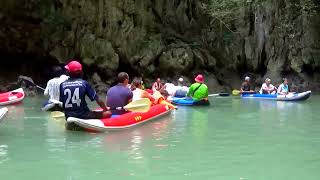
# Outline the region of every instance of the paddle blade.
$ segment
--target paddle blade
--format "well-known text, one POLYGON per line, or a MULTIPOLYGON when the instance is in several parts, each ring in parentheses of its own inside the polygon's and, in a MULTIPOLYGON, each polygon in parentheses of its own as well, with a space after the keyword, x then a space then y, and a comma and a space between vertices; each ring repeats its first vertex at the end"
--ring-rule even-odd
POLYGON ((238 90, 234 90, 231 92, 233 93, 231 94, 235 96, 240 94, 240 91, 238 90))
POLYGON ((55 111, 51 112, 51 117, 56 118, 64 118, 65 116, 63 112, 59 111, 55 111))
POLYGON ((144 98, 137 100, 130 103, 123 107, 125 109, 128 111, 137 112, 145 112, 149 111, 151 105, 151 101, 147 98, 144 98))

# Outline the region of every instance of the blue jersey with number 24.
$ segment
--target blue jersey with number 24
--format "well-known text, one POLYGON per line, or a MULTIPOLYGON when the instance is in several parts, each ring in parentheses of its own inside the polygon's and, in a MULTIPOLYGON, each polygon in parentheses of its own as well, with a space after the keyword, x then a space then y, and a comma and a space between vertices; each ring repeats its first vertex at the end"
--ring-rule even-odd
POLYGON ((95 90, 90 86, 88 82, 82 79, 70 79, 60 84, 60 100, 63 104, 63 106, 65 113, 66 118, 71 117, 76 117, 81 118, 84 114, 89 112, 90 111, 85 100, 85 96, 87 95, 90 99, 92 101, 96 99, 97 97, 95 90))

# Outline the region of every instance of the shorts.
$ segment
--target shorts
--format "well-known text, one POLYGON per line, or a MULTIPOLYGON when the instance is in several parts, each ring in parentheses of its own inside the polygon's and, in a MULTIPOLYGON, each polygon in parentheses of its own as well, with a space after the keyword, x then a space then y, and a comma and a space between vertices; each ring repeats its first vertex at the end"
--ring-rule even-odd
MULTIPOLYGON (((77 117, 77 118, 84 119, 102 119, 103 117, 103 112, 101 111, 89 111, 82 114, 82 115, 77 117)), ((66 123, 65 127, 67 130, 78 131, 83 131, 84 129, 84 128, 79 126, 74 123, 66 123)))

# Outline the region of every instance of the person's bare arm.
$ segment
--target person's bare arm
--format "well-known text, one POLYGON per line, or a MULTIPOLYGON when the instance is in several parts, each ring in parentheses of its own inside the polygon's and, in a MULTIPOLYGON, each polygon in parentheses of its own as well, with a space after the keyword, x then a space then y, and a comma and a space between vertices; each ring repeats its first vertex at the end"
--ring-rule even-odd
POLYGON ((104 110, 102 111, 107 111, 108 109, 105 103, 98 97, 97 99, 96 97, 96 103, 104 110))

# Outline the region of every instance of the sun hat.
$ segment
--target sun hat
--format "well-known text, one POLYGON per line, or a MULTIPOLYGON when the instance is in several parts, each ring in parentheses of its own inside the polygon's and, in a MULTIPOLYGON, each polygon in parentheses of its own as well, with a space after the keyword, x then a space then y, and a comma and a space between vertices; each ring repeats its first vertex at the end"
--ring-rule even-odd
POLYGON ((193 79, 197 82, 202 83, 204 82, 204 78, 202 74, 198 74, 200 75, 197 75, 195 79, 193 79))

